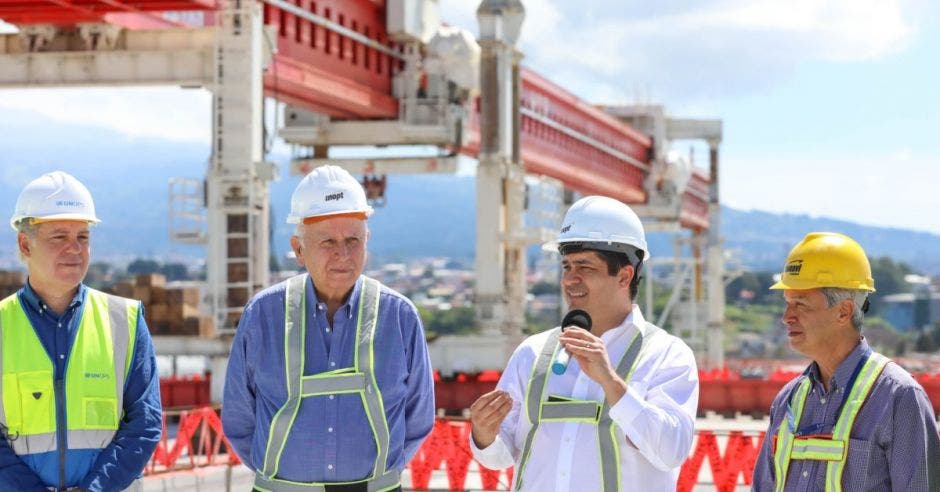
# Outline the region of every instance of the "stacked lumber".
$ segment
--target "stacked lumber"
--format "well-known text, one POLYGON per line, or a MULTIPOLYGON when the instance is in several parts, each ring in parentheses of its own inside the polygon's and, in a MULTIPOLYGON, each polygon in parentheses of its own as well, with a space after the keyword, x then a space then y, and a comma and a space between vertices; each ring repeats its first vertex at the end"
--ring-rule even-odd
POLYGON ((0 270, 0 300, 14 293, 24 286, 26 281, 26 276, 24 272, 18 271, 4 271, 0 270))
POLYGON ((133 283, 127 282, 119 282, 112 287, 112 292, 117 295, 139 300, 143 303, 145 319, 152 335, 182 335, 209 338, 215 335, 214 323, 210 316, 202 314, 199 309, 200 293, 198 286, 168 286, 164 274, 139 274, 133 283))

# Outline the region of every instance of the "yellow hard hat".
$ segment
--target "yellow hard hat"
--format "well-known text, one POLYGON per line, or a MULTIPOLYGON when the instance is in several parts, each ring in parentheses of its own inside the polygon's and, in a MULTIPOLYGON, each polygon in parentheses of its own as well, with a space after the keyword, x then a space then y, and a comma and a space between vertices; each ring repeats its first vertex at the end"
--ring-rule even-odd
POLYGON ((846 235, 828 232, 814 232, 806 235, 804 239, 791 250, 780 278, 770 289, 785 289, 802 290, 827 287, 863 290, 870 292, 875 291, 870 264, 864 251, 858 243, 846 235))

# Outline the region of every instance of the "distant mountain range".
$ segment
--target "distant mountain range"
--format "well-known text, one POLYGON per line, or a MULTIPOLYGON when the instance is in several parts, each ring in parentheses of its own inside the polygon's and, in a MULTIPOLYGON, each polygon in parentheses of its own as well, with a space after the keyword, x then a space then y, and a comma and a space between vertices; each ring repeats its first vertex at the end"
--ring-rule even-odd
MULTIPOLYGON (((31 113, 11 111, 0 118, 0 217, 9 217, 22 184, 41 173, 59 168, 74 174, 89 186, 95 196, 98 213, 103 220, 94 237, 93 251, 96 258, 123 262, 138 257, 188 261, 205 256, 202 248, 171 243, 168 236, 168 178, 177 177, 203 178, 211 146, 128 137, 108 129, 65 125, 42 118, 31 113)), ((432 256, 444 256, 471 262, 475 245, 475 178, 449 175, 390 176, 387 191, 388 206, 379 209, 370 221, 371 234, 370 251, 375 260, 384 261, 432 256)), ((850 222, 799 215, 722 208, 722 236, 738 261, 747 269, 778 270, 790 248, 809 231, 828 230, 843 232, 857 238, 871 256, 888 256, 908 264, 921 273, 940 275, 940 235, 906 230, 867 226, 850 222)), ((285 175, 271 185, 272 205, 275 226, 273 250, 281 259, 289 249, 288 242, 292 228, 284 222, 289 206, 290 195, 300 177, 285 175)), ((0 227, 0 262, 0 266, 16 264, 14 234, 9 227, 0 227)), ((660 256, 673 254, 671 239, 662 233, 650 236, 652 254, 660 256)), ((274 158, 286 171, 287 157, 274 158)))

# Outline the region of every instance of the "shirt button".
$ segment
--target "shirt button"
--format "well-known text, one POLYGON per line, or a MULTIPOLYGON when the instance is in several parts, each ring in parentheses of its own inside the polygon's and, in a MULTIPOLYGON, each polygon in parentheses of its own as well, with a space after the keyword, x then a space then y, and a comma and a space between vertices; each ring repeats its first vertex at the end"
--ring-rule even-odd
POLYGON ((331 330, 330 328, 326 328, 325 330, 328 334, 329 332, 330 334, 331 330))
POLYGON ((333 395, 329 395, 329 399, 332 400, 336 397, 333 395))
POLYGON ((802 475, 804 478, 808 477, 808 471, 804 471, 803 470, 802 475))
POLYGON ((332 464, 328 464, 327 468, 330 470, 334 470, 332 469, 334 468, 332 464))
POLYGON ((821 404, 825 404, 827 400, 825 399, 827 398, 821 398, 820 401, 821 404))
POLYGON ((332 433, 333 431, 333 427, 329 427, 328 430, 328 432, 332 433))
POLYGON ((62 323, 58 323, 58 327, 61 328, 62 327, 62 323))
POLYGON ((64 359, 64 354, 59 354, 59 358, 62 359, 64 359))
POLYGON ((330 366, 333 367, 335 367, 336 363, 334 362, 330 362, 330 366))

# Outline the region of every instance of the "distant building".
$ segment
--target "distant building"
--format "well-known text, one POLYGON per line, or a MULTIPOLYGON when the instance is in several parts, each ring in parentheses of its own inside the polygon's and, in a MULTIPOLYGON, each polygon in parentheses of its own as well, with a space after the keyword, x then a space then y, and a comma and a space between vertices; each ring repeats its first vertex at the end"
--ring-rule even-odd
POLYGON ((936 292, 921 293, 904 293, 889 295, 881 299, 879 304, 880 308, 878 314, 901 332, 917 331, 924 326, 932 325, 940 321, 940 293, 936 292))

